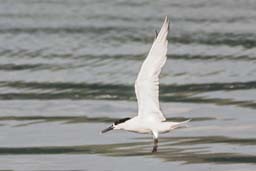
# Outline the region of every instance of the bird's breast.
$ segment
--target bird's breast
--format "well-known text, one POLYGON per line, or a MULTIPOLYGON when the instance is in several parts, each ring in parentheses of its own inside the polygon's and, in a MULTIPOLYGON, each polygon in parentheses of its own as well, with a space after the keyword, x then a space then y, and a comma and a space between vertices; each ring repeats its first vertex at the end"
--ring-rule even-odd
POLYGON ((135 127, 131 127, 124 129, 131 132, 142 133, 150 133, 151 131, 152 130, 148 127, 139 126, 135 127))

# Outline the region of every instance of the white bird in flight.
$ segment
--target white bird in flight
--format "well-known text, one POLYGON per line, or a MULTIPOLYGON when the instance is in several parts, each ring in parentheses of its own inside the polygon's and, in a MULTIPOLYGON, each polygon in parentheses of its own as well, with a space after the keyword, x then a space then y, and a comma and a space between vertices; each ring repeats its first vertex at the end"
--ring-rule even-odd
POLYGON ((190 121, 191 120, 187 120, 182 122, 167 122, 160 108, 159 101, 159 77, 161 70, 165 63, 167 59, 167 52, 168 42, 167 37, 169 29, 169 21, 168 17, 165 17, 165 20, 159 33, 156 37, 150 50, 148 55, 142 65, 139 73, 136 80, 135 85, 135 91, 138 103, 138 115, 132 118, 124 118, 116 121, 109 127, 101 131, 102 134, 111 130, 124 130, 132 132, 141 133, 149 133, 153 135, 154 143, 152 152, 157 152, 158 142, 158 137, 159 133, 166 133, 176 128, 177 128, 190 121))

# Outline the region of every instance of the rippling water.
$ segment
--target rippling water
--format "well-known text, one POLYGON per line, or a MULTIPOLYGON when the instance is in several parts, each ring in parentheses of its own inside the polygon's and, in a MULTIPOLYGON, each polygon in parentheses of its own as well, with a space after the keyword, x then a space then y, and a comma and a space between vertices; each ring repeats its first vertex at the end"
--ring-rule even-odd
POLYGON ((256 169, 256 31, 256 3, 251 0, 196 0, 126 1, 122 0, 106 1, 82 0, 51 0, 47 1, 31 0, 0 0, 0 160, 0 170, 171 170, 228 170, 251 171, 256 169), (148 135, 141 135, 124 132, 114 132, 104 135, 99 135, 100 130, 118 118, 136 115, 137 107, 133 84, 139 69, 153 41, 155 29, 159 29, 165 15, 169 15, 171 22, 171 31, 169 36, 168 59, 161 76, 160 97, 163 111, 169 120, 193 119, 189 127, 161 136, 160 141, 159 153, 151 155, 152 137, 148 135))

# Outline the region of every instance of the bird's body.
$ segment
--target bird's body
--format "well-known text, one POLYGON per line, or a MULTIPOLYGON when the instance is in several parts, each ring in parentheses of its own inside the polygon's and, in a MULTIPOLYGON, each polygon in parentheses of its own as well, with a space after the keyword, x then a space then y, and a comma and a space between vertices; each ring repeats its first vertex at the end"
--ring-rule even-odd
POLYGON ((127 118, 121 119, 115 122, 108 128, 101 132, 104 133, 113 129, 124 130, 132 132, 141 133, 148 133, 153 134, 154 142, 154 146, 152 152, 157 152, 158 137, 159 133, 166 133, 176 128, 181 126, 189 121, 189 120, 182 122, 167 122, 165 117, 160 109, 159 100, 159 76, 162 69, 167 59, 167 50, 168 42, 167 38, 169 27, 169 21, 167 17, 166 17, 163 25, 159 33, 156 37, 147 57, 143 63, 141 67, 140 71, 135 82, 135 91, 138 103, 138 115, 132 118, 127 118))
MULTIPOLYGON (((148 134, 146 133, 153 133, 154 135, 154 136, 159 134, 157 133, 166 133, 176 128, 181 126, 188 121, 182 122, 165 122, 154 119, 149 119, 151 118, 145 119, 141 118, 137 116, 134 117, 121 124, 116 125, 116 129, 129 131, 132 132, 148 134)), ((156 137, 153 138, 157 138, 157 135, 156 137)))

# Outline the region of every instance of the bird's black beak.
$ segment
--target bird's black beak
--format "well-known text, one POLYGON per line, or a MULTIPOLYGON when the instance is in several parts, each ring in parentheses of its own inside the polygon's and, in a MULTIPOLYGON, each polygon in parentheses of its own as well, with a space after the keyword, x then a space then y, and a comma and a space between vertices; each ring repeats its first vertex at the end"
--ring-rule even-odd
POLYGON ((101 133, 105 133, 114 129, 113 125, 111 125, 111 126, 101 131, 101 133))

